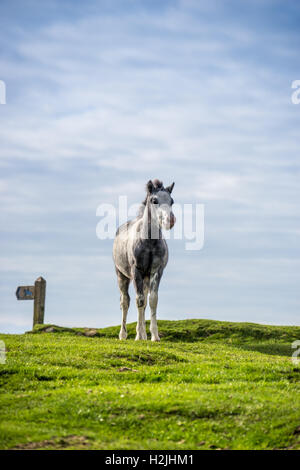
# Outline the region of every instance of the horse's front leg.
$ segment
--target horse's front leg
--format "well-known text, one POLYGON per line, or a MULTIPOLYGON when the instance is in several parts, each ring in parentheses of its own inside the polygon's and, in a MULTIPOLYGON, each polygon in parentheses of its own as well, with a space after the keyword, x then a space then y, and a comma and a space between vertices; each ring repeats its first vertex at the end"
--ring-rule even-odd
POLYGON ((136 340, 146 340, 147 338, 145 322, 145 301, 146 303, 144 292, 144 284, 143 277, 140 271, 136 267, 133 274, 133 279, 136 292, 136 303, 138 311, 138 318, 136 330, 136 340))
POLYGON ((122 322, 119 337, 120 340, 123 340, 127 338, 127 331, 126 324, 128 309, 129 309, 130 299, 128 292, 130 280, 125 276, 116 268, 117 275, 118 277, 118 281, 120 292, 120 305, 122 312, 122 322))
POLYGON ((160 338, 158 334, 157 319, 156 317, 158 300, 158 291, 160 280, 162 275, 162 271, 163 270, 159 269, 151 273, 150 282, 150 290, 149 303, 151 311, 150 329, 151 333, 151 341, 160 341, 160 338))

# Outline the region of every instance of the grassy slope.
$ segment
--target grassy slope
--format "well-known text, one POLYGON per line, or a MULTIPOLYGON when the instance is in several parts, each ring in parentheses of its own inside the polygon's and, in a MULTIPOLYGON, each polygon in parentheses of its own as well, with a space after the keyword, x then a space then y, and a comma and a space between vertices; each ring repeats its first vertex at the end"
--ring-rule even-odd
MULTIPOLYGON (((7 348, 7 363, 0 366, 0 448, 26 447, 31 448, 161 449, 200 449, 215 448, 246 449, 300 448, 300 396, 299 389, 300 367, 291 362, 291 342, 300 338, 300 327, 281 327, 199 320, 172 321, 160 321, 159 328, 162 338, 161 343, 137 342, 130 339, 125 342, 117 341, 118 327, 91 331, 94 337, 86 337, 87 330, 54 328, 54 333, 43 333, 44 326, 36 330, 36 334, 14 335, 0 335, 7 348), (129 370, 119 371, 126 366, 129 370)), ((135 323, 129 326, 129 337, 134 338, 135 323)))

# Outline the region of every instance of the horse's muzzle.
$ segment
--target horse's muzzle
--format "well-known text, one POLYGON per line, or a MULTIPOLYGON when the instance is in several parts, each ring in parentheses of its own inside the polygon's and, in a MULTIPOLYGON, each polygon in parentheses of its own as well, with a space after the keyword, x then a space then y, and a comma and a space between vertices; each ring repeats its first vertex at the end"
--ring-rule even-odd
POLYGON ((171 212, 170 219, 170 229, 175 225, 176 219, 175 215, 172 213, 171 212))
POLYGON ((176 218, 173 213, 171 213, 167 220, 166 227, 164 227, 168 230, 172 229, 172 228, 174 225, 176 221, 176 218))

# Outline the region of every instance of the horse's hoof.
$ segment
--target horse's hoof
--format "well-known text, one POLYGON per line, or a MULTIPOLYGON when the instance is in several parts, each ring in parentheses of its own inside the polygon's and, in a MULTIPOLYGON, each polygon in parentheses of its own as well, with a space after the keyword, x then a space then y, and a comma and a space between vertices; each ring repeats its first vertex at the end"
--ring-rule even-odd
POLYGON ((127 338, 127 333, 123 331, 124 332, 120 332, 119 335, 119 339, 122 340, 126 340, 127 338))
POLYGON ((137 334, 135 338, 136 341, 141 340, 147 340, 147 336, 145 336, 141 334, 137 334))
POLYGON ((154 336, 156 337, 152 337, 151 340, 151 341, 155 342, 159 342, 160 341, 160 337, 158 336, 154 336))

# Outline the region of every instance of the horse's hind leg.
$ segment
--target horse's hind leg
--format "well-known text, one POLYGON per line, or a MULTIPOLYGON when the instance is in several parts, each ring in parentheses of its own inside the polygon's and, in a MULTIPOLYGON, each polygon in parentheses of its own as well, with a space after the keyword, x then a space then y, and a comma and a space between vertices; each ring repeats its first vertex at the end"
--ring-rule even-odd
POLYGON ((119 335, 119 340, 126 339, 127 337, 127 331, 126 324, 128 309, 129 309, 130 299, 128 292, 128 291, 130 280, 125 276, 116 268, 117 275, 118 279, 118 283, 120 291, 120 305, 122 312, 122 320, 121 327, 119 335))

